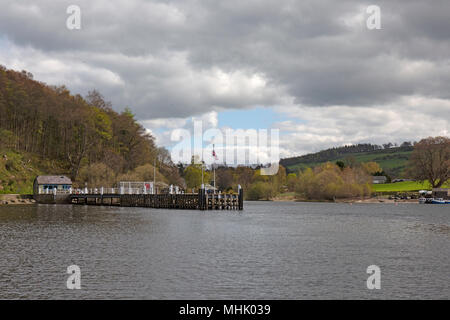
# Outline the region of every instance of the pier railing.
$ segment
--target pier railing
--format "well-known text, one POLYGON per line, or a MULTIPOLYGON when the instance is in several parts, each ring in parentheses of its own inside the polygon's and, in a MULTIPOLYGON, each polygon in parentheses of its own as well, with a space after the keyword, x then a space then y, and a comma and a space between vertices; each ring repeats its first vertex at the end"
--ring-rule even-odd
POLYGON ((102 187, 100 188, 94 188, 76 189, 72 190, 71 194, 95 194, 99 195, 104 194, 148 194, 152 193, 150 191, 143 188, 106 188, 102 187))

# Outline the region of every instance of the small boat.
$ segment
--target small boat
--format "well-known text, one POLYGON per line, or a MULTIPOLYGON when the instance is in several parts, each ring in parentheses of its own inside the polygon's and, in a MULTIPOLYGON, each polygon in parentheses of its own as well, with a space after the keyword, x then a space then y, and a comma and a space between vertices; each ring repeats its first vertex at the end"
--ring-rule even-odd
POLYGON ((430 202, 433 204, 445 204, 450 203, 450 201, 448 202, 441 198, 436 198, 438 199, 434 199, 430 202))
POLYGON ((426 198, 422 197, 418 199, 420 204, 425 204, 427 200, 426 198))

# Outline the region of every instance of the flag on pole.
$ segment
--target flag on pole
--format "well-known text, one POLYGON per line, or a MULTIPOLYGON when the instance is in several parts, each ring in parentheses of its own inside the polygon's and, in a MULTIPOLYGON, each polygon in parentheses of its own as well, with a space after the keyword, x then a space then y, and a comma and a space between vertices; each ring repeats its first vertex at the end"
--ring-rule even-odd
POLYGON ((217 159, 218 161, 218 158, 214 149, 214 143, 213 145, 212 155, 216 161, 217 159))

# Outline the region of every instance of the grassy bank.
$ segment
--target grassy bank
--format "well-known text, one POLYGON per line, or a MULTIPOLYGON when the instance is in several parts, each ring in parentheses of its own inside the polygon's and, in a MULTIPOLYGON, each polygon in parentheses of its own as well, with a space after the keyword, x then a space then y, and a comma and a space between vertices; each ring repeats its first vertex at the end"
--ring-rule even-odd
POLYGON ((62 173, 57 162, 40 159, 36 156, 21 152, 21 153, 3 149, 4 150, 0 150, 0 194, 33 194, 33 182, 36 176, 50 172, 62 173))
MULTIPOLYGON (((373 184, 372 187, 372 191, 375 192, 413 192, 423 190, 431 190, 431 188, 430 184, 426 181, 422 183, 417 181, 405 181, 403 182, 392 183, 382 184, 373 184)), ((448 183, 447 185, 442 186, 445 187, 449 187, 448 183)))

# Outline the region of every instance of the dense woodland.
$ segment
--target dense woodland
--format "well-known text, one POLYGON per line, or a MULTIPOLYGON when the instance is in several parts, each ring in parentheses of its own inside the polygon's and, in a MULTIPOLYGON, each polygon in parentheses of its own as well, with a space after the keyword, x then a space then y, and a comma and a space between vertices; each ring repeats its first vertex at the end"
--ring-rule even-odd
POLYGON ((100 93, 94 90, 85 97, 78 95, 72 95, 65 86, 55 87, 33 80, 33 75, 25 71, 17 72, 0 66, 0 149, 17 151, 38 156, 42 159, 51 160, 54 164, 54 170, 70 175, 73 180, 81 184, 99 181, 105 184, 112 184, 123 176, 127 178, 144 179, 153 178, 153 168, 154 158, 158 159, 157 163, 159 178, 168 183, 183 184, 175 165, 167 161, 167 150, 156 147, 153 137, 137 122, 129 109, 119 113, 113 110, 111 104, 103 99, 100 93))

